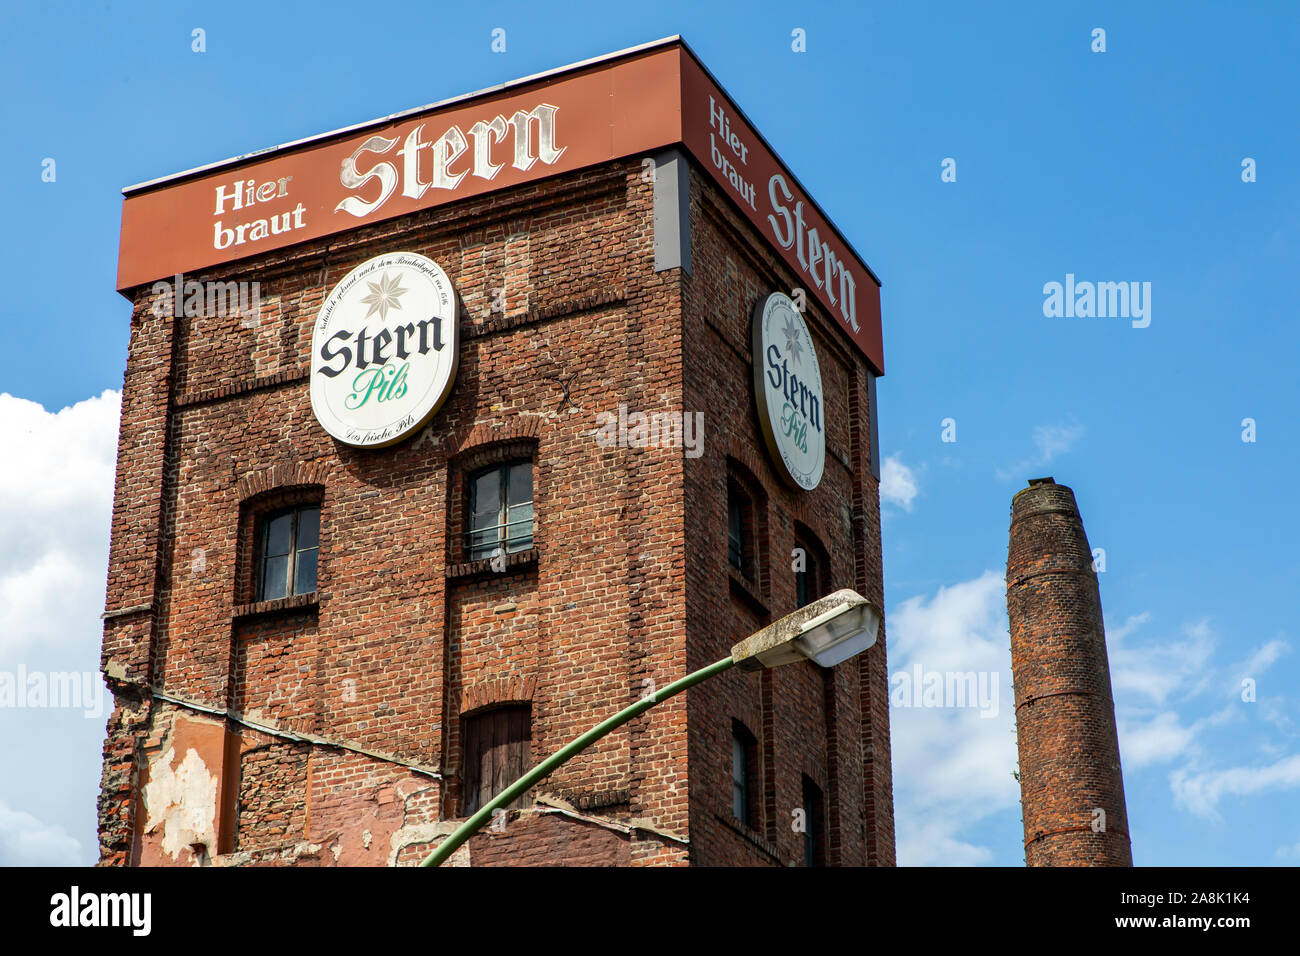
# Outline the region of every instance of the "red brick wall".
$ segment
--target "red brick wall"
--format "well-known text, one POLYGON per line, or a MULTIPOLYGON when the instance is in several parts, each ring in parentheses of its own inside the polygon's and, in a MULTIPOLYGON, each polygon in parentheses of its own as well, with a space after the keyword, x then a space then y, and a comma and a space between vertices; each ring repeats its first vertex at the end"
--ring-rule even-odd
MULTIPOLYGON (((692 274, 684 283, 686 409, 705 411, 704 456, 686 462, 688 661, 692 670, 724 656, 732 643, 796 608, 792 555, 799 523, 813 533, 830 558, 829 588, 852 587, 881 604, 878 483, 868 467, 869 434, 865 360, 847 344, 810 294, 806 316, 816 343, 825 394, 827 457, 823 481, 813 492, 793 491, 780 482, 759 434, 751 379, 750 326, 754 304, 770 291, 795 289, 797 281, 697 169, 692 167, 692 274), (752 584, 731 569, 726 559, 727 469, 760 486, 754 497, 760 566, 752 584)), ((825 793, 831 865, 893 865, 894 852, 884 627, 877 643, 864 657, 827 672, 810 663, 787 666, 762 675, 731 672, 691 691, 692 862, 708 865, 802 863, 802 836, 791 826, 802 799, 802 774, 807 774, 825 793), (764 800, 757 829, 733 820, 731 800, 731 720, 739 719, 758 737, 764 800)))
POLYGON ((1020 490, 1013 499, 1007 574, 1007 601, 1010 626, 1026 860, 1027 865, 1132 865, 1129 834, 1099 590, 1091 552, 1072 489, 1049 481, 1020 490))
MULTIPOLYGON (((785 572, 796 519, 815 531, 832 556, 835 584, 856 585, 879 602, 878 503, 865 458, 864 368, 821 315, 816 318, 835 447, 850 466, 829 462, 824 488, 800 501, 776 486, 756 439, 744 352, 749 304, 711 332, 703 310, 727 289, 706 280, 730 242, 755 243, 754 235, 698 218, 695 279, 653 271, 653 188, 635 159, 471 200, 253 259, 228 272, 187 278, 259 281, 263 306, 256 324, 236 316, 156 318, 149 289, 138 291, 125 384, 103 659, 118 704, 110 720, 100 806, 102 863, 188 862, 163 850, 168 826, 137 791, 170 738, 175 713, 225 728, 227 745, 198 753, 203 773, 220 780, 215 862, 333 864, 415 862, 453 828, 461 797, 460 725, 467 710, 509 701, 530 704, 535 761, 629 702, 725 652, 730 642, 793 606, 793 577, 785 572), (380 452, 338 445, 313 420, 307 384, 311 323, 332 285, 364 259, 396 248, 420 252, 444 266, 462 298, 460 371, 448 402, 421 435, 380 452), (466 562, 460 538, 465 472, 497 456, 535 453, 536 551, 513 557, 505 574, 466 562), (248 519, 263 503, 308 493, 322 504, 319 584, 315 596, 250 606, 248 519), (725 512, 714 508, 729 453, 746 462, 769 495, 771 573, 754 597, 736 597, 725 574, 725 512), (594 437, 597 414, 625 404, 638 410, 707 410, 705 457, 691 462, 674 448, 600 448, 594 437), (726 336, 743 351, 718 360, 726 336), (717 601, 736 613, 719 629, 717 601)), ((758 679, 736 673, 656 707, 543 781, 534 794, 573 813, 525 812, 468 844, 470 863, 760 863, 797 856, 787 822, 805 772, 823 787, 835 829, 831 862, 892 862, 887 714, 862 711, 863 683, 856 664, 838 669, 828 699, 822 674, 810 664, 776 673, 761 700, 758 679), (712 813, 730 806, 729 771, 703 741, 730 721, 731 699, 744 700, 755 733, 769 724, 767 779, 774 788, 762 834, 730 832, 712 813), (834 722, 834 766, 825 743, 828 714, 834 722), (885 771, 864 776, 873 749, 885 771), (874 793, 885 810, 867 813, 874 793)), ((749 303, 776 277, 769 253, 735 250, 749 303)), ((883 703, 883 635, 876 651, 883 703)))

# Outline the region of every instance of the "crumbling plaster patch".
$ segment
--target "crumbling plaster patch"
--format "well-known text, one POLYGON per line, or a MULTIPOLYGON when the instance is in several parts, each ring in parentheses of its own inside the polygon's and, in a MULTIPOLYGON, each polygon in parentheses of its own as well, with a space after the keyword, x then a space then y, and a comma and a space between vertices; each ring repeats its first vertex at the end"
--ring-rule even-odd
POLYGON ((159 826, 163 827, 162 849, 175 860, 182 850, 198 844, 204 846, 209 856, 216 850, 216 816, 219 781, 217 775, 209 770, 195 749, 190 748, 178 766, 173 768, 175 749, 169 746, 161 756, 149 765, 149 781, 144 788, 144 799, 147 816, 146 832, 152 832, 159 826))

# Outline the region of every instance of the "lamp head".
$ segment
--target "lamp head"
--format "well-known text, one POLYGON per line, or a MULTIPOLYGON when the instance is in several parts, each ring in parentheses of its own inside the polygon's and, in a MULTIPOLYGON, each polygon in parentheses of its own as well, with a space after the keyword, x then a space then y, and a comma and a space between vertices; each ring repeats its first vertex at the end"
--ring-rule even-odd
POLYGON ((769 625, 732 647, 732 658, 742 670, 756 670, 809 659, 828 669, 870 648, 877 639, 881 617, 879 609, 852 589, 843 589, 817 600, 769 625))

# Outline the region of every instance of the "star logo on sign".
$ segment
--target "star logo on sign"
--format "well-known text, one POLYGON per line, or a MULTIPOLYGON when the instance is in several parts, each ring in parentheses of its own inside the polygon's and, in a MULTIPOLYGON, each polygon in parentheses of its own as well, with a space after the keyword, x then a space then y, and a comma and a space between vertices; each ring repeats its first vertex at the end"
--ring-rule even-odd
POLYGON ((799 334, 799 329, 794 320, 793 315, 788 315, 782 330, 786 340, 786 350, 796 363, 801 363, 802 344, 799 334))
POLYGON ((377 283, 367 282, 371 294, 363 298, 361 302, 370 306, 366 318, 378 312, 382 320, 386 319, 387 312, 390 308, 399 310, 402 308, 398 298, 409 290, 400 287, 400 277, 390 279, 385 272, 377 283))

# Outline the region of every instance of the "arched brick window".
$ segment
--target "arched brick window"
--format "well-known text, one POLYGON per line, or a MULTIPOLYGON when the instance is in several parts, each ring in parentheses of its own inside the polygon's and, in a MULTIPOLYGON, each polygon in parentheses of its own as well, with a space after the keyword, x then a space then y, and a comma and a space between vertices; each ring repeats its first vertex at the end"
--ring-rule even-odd
POLYGON ((822 790, 806 773, 802 778, 802 808, 804 812, 804 828, 803 839, 804 865, 808 867, 826 866, 825 810, 822 790))
POLYGON ((759 827, 758 760, 757 740, 742 722, 732 720, 732 811, 736 820, 746 826, 755 829, 759 827))
POLYGON ((737 460, 729 458, 727 474, 727 563, 752 585, 759 585, 765 560, 766 524, 766 496, 760 482, 737 460))
POLYGON ((324 488, 318 484, 276 488, 259 493, 243 501, 240 506, 238 569, 236 584, 237 604, 290 598, 317 592, 321 579, 321 553, 324 488))
POLYGON ((830 562, 828 552, 811 530, 799 522, 795 522, 795 548, 791 563, 795 578, 796 607, 802 607, 830 592, 830 562))
POLYGON ((317 585, 319 537, 321 508, 319 504, 312 502, 273 511, 259 518, 255 548, 256 564, 254 571, 254 601, 271 600, 315 592, 317 585))
POLYGON ((533 525, 534 513, 533 484, 533 464, 531 459, 514 459, 480 469, 471 474, 467 481, 468 500, 467 504, 466 557, 472 561, 491 557, 497 553, 510 554, 531 549, 534 545, 533 525))

